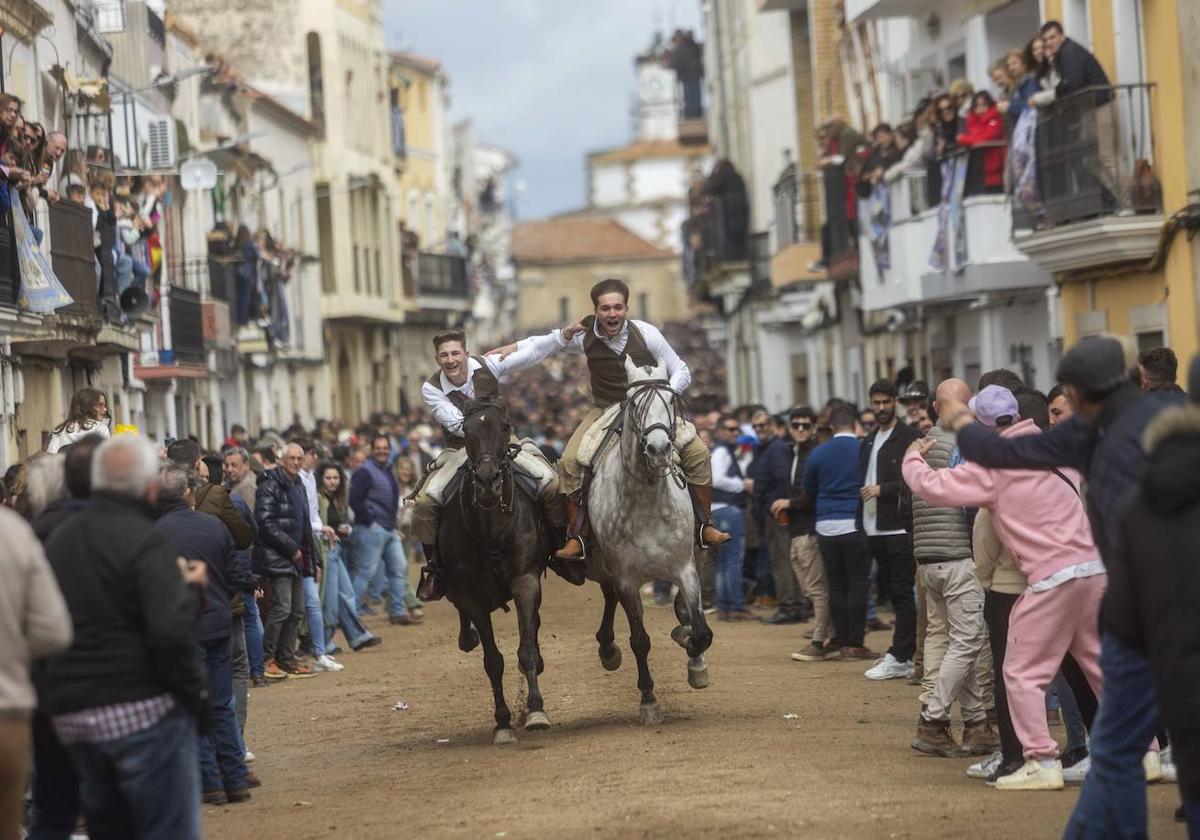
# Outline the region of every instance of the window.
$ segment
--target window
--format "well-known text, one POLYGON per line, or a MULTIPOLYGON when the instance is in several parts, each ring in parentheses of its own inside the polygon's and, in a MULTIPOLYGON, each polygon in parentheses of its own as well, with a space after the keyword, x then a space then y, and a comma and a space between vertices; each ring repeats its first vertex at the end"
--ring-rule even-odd
POLYGON ((1137 348, 1139 353, 1145 350, 1165 346, 1165 335, 1163 331, 1159 330, 1139 332, 1136 335, 1137 348))
POLYGON ((319 241, 320 266, 322 274, 322 291, 326 293, 334 293, 336 289, 335 281, 336 277, 333 261, 333 228, 331 202, 329 191, 329 185, 325 183, 315 184, 317 225, 319 241))
POLYGON ((570 312, 570 301, 569 297, 564 296, 559 298, 559 323, 567 323, 571 321, 570 312))
POLYGON ((359 260, 359 247, 356 243, 352 245, 353 257, 353 273, 354 291, 361 294, 360 258, 359 260))
POLYGON ((310 110, 313 122, 319 126, 323 126, 324 111, 323 104, 323 78, 320 36, 315 32, 310 32, 306 38, 309 81, 310 110))
POLYGON ((640 292, 638 295, 638 311, 642 320, 650 320, 650 306, 648 293, 640 292))

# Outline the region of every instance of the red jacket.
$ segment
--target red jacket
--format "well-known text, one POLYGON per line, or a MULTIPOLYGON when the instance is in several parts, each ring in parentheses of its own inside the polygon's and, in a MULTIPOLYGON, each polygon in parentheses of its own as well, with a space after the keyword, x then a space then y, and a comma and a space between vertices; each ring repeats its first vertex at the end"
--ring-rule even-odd
MULTIPOLYGON (((972 147, 985 142, 1003 141, 1005 136, 1003 121, 996 107, 992 106, 982 117, 971 110, 966 117, 966 130, 958 136, 957 141, 960 146, 972 147)), ((1006 151, 1003 146, 986 148, 983 152, 984 185, 989 186, 1002 186, 1006 151)))

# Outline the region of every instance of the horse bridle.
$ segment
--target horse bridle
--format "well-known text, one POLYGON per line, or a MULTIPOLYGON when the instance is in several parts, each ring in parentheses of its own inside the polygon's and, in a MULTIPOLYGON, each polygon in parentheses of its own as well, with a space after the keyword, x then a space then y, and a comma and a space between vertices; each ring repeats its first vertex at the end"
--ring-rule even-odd
MULTIPOLYGON (((477 473, 477 465, 468 454, 466 468, 470 481, 472 501, 476 509, 489 512, 498 510, 504 513, 512 512, 515 492, 515 482, 513 476, 513 459, 519 451, 519 447, 509 443, 500 461, 498 468, 501 478, 501 488, 498 501, 490 506, 484 505, 479 498, 479 493, 483 488, 477 473), (507 484, 509 492, 507 502, 504 496, 504 488, 507 484)), ((465 434, 465 423, 469 417, 493 409, 497 411, 503 424, 502 433, 506 438, 511 437, 512 425, 507 413, 502 406, 495 404, 483 404, 465 412, 463 420, 465 434)), ((491 453, 480 455, 480 464, 497 462, 497 457, 491 453)), ((465 504, 465 494, 460 494, 460 498, 465 504)))
MULTIPOLYGON (((648 460, 648 435, 655 430, 664 430, 673 448, 676 442, 677 424, 677 404, 679 397, 667 379, 655 378, 640 381, 629 386, 626 403, 626 419, 637 438, 639 452, 644 460, 648 460), (651 407, 655 401, 661 402, 668 412, 669 424, 656 422, 645 425, 651 407)), ((667 467, 653 470, 647 462, 645 468, 649 482, 653 484, 658 478, 671 475, 682 488, 686 483, 673 460, 668 459, 667 467)))

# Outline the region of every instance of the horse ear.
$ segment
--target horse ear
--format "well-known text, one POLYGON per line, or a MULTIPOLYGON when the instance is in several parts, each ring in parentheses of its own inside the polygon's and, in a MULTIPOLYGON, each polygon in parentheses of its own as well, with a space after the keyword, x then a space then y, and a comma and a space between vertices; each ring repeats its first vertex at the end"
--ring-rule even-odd
POLYGON ((624 359, 624 365, 626 372, 628 381, 632 382, 639 371, 638 367, 627 354, 624 359))

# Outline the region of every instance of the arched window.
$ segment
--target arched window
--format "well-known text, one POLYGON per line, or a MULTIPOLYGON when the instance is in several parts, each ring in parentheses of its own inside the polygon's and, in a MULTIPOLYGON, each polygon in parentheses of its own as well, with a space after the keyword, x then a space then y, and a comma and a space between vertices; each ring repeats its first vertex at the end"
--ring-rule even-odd
POLYGON ((320 37, 317 32, 309 32, 306 40, 308 67, 311 118, 314 123, 323 128, 324 116, 323 93, 323 70, 320 37))

